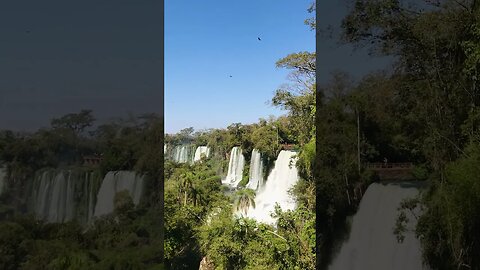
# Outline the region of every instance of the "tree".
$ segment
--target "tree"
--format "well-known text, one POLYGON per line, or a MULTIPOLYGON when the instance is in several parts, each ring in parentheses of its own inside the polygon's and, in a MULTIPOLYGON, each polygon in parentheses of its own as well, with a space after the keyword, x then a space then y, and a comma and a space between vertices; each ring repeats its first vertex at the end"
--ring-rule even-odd
POLYGON ((51 121, 51 124, 54 129, 68 129, 72 131, 76 136, 80 135, 86 128, 92 126, 95 120, 92 114, 92 110, 82 110, 78 113, 73 113, 65 115, 59 118, 56 118, 51 121))
POLYGON ((184 172, 180 177, 180 183, 179 183, 181 191, 183 192, 184 198, 184 205, 187 205, 187 201, 189 196, 191 193, 193 188, 194 174, 191 172, 184 172))
POLYGON ((246 214, 249 207, 251 207, 255 208, 255 191, 251 189, 246 188, 244 189, 239 190, 235 193, 234 208, 237 211, 242 211, 246 214))
POLYGON ((316 95, 315 77, 316 66, 315 61, 316 53, 303 52, 290 54, 286 57, 281 59, 276 63, 277 67, 285 68, 294 70, 289 75, 289 79, 294 83, 285 85, 278 89, 272 99, 272 104, 288 111, 294 123, 293 128, 298 135, 298 142, 302 145, 308 142, 313 134, 312 131, 315 116, 314 112, 316 103, 315 99, 316 95))

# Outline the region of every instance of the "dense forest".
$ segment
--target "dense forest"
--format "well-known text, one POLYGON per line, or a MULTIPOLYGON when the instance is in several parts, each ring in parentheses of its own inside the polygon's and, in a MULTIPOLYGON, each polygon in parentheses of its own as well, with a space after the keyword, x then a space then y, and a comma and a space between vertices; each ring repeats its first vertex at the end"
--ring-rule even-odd
POLYGON ((387 156, 389 162, 411 162, 415 164, 414 176, 418 180, 426 180, 429 188, 417 198, 402 203, 403 213, 399 213, 396 231, 400 240, 406 229, 405 212, 421 209, 414 232, 421 242, 424 262, 433 269, 480 269, 478 253, 480 249, 480 181, 478 172, 480 167, 479 96, 477 72, 480 64, 480 1, 471 0, 409 1, 387 0, 351 0, 351 9, 342 22, 341 42, 369 49, 372 55, 393 56, 394 64, 383 71, 374 72, 356 81, 343 71, 333 72, 329 83, 321 86, 317 94, 317 162, 315 167, 317 198, 317 242, 321 266, 325 267, 329 263, 332 248, 345 230, 346 218, 355 208, 355 204, 350 204, 345 193, 353 184, 367 184, 374 179, 365 165, 370 162, 381 162, 387 156))
MULTIPOLYGON (((1 209, 0 234, 0 269, 163 269, 163 208, 161 204, 163 193, 162 177, 163 161, 161 154, 163 142, 163 119, 153 114, 144 115, 122 119, 95 126, 95 119, 92 111, 84 110, 78 113, 72 113, 52 120, 50 127, 41 129, 35 132, 16 132, 5 130, 0 133, 0 156, 1 164, 6 173, 2 181, 3 185, 0 198, 1 209), (138 205, 134 204, 130 194, 124 191, 118 192, 114 199, 114 211, 107 215, 95 218, 87 224, 80 219, 74 218, 63 223, 49 222, 38 217, 32 209, 31 195, 29 188, 43 169, 55 172, 74 172, 78 177, 71 175, 75 185, 81 184, 86 172, 92 172, 102 176, 108 171, 132 170, 147 175, 149 180, 146 184, 146 193, 138 205), (101 156, 99 164, 92 166, 83 162, 83 156, 101 156)), ((84 199, 86 194, 76 192, 75 196, 84 199)))

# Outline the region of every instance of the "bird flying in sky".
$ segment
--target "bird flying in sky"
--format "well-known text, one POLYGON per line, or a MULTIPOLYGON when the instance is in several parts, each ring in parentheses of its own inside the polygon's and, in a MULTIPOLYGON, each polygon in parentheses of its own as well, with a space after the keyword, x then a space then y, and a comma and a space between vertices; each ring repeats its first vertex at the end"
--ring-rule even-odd
POLYGON ((261 38, 259 37, 256 38, 260 41, 261 41, 261 38))

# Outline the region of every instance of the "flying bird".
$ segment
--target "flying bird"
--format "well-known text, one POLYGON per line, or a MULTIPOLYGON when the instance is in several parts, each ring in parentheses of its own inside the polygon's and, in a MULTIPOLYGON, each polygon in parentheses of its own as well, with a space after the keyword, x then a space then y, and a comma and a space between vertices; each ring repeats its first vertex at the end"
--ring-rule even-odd
POLYGON ((260 41, 261 41, 261 38, 259 37, 256 38, 260 41))
POLYGON ((232 75, 228 76, 231 78, 232 78, 232 75))

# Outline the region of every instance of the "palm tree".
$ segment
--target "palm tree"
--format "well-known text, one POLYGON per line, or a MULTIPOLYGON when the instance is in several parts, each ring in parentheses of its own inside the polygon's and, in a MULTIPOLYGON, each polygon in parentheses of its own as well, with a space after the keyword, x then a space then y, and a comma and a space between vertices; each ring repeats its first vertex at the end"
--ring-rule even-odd
POLYGON ((194 174, 191 172, 186 172, 182 174, 180 178, 180 188, 181 190, 184 194, 184 205, 188 204, 187 203, 188 196, 191 191, 193 187, 193 182, 194 174))
POLYGON ((243 211, 245 215, 247 214, 247 210, 251 205, 254 209, 255 207, 255 200, 254 200, 256 195, 254 190, 246 188, 247 189, 243 189, 239 190, 235 193, 235 197, 234 206, 236 211, 241 210, 243 211))

